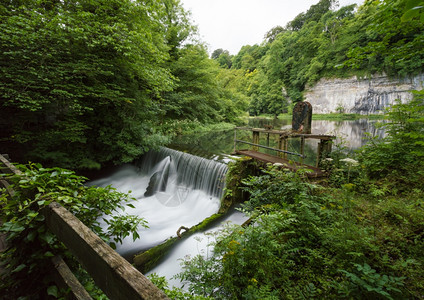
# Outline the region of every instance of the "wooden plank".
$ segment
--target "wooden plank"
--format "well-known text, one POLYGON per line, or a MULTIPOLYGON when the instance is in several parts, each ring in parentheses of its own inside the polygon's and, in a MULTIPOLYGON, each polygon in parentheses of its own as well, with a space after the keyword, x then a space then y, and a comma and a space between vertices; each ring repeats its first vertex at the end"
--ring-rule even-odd
POLYGON ((7 172, 7 173, 22 174, 22 172, 15 167, 15 166, 10 163, 8 159, 7 159, 2 155, 0 153, 0 162, 11 172, 7 172))
POLYGON ((310 178, 322 177, 325 176, 324 172, 320 169, 313 166, 308 165, 295 162, 289 162, 288 160, 275 156, 264 153, 254 151, 250 150, 237 150, 237 154, 242 155, 248 156, 261 161, 268 163, 279 163, 284 165, 284 167, 292 171, 296 171, 302 168, 309 169, 313 171, 306 175, 310 178))
POLYGON ((122 257, 72 214, 57 203, 52 203, 42 211, 46 218, 46 223, 48 227, 66 246, 75 256, 92 277, 96 283, 110 299, 168 299, 166 295, 127 261, 122 257))
POLYGON ((265 149, 272 150, 280 153, 289 154, 297 156, 302 156, 301 154, 284 150, 283 150, 276 148, 265 146, 258 144, 256 144, 248 142, 241 140, 236 140, 236 142, 246 144, 253 146, 253 151, 256 151, 260 148, 258 147, 265 149))
POLYGON ((51 261, 55 270, 56 270, 55 279, 56 284, 61 288, 68 289, 70 288, 69 294, 66 295, 66 299, 70 299, 83 300, 87 299, 88 300, 92 299, 92 298, 75 276, 64 261, 60 255, 55 255, 51 261))

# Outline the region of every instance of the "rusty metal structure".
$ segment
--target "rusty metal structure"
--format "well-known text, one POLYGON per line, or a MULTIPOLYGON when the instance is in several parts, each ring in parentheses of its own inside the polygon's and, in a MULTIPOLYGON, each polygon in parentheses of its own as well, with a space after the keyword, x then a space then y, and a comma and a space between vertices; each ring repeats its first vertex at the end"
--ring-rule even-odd
POLYGON ((298 102, 293 109, 292 124, 292 130, 279 130, 273 129, 270 125, 263 128, 236 127, 234 133, 234 153, 236 154, 248 156, 267 163, 279 164, 293 171, 296 171, 302 168, 311 170, 308 174, 309 177, 321 177, 325 175, 321 168, 322 160, 332 151, 332 142, 336 137, 332 135, 319 135, 311 133, 312 115, 312 107, 310 103, 306 102, 298 102), (316 161, 316 166, 307 165, 303 163, 305 156, 305 139, 319 139, 316 161), (248 142, 237 138, 237 131, 252 131, 252 141, 248 142), (300 139, 300 148, 296 151, 288 151, 289 140, 300 139), (278 147, 270 147, 270 136, 277 136, 278 142, 278 147), (267 154, 259 151, 260 148, 275 151, 276 155, 267 154), (238 149, 237 144, 251 145, 251 149, 238 149), (261 144, 261 135, 266 135, 266 145, 261 144), (296 156, 300 158, 300 162, 295 162, 288 156, 296 156))

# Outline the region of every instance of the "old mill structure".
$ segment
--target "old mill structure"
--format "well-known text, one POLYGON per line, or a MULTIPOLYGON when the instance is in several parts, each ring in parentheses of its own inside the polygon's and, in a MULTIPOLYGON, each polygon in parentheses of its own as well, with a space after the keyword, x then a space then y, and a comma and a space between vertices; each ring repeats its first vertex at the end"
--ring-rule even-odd
POLYGON ((234 137, 234 153, 251 157, 258 160, 268 163, 278 164, 293 171, 304 169, 311 170, 306 174, 310 177, 321 177, 325 175, 320 168, 322 159, 331 152, 332 142, 336 137, 331 135, 317 135, 311 133, 312 111, 312 105, 308 102, 298 102, 293 109, 292 126, 291 130, 283 130, 273 129, 272 126, 265 126, 265 128, 253 128, 239 127, 235 128, 234 137), (316 166, 307 165, 302 162, 305 157, 305 139, 319 139, 316 161, 316 166), (237 138, 237 131, 252 131, 252 142, 248 142, 237 138), (298 151, 288 151, 289 141, 293 139, 300 139, 300 145, 298 151), (278 147, 270 147, 270 135, 276 137, 278 141, 278 147), (237 149, 237 144, 246 144, 251 146, 251 149, 237 149), (260 152, 259 148, 277 152, 276 155, 260 152), (289 156, 296 156, 300 158, 298 162, 289 159, 289 156), (264 136, 266 145, 260 144, 264 136))

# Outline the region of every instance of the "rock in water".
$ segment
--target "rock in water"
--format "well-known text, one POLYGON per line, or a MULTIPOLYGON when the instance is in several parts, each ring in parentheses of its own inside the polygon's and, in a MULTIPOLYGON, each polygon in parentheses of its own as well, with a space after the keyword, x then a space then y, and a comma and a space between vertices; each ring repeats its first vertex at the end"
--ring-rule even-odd
POLYGON ((144 194, 145 198, 153 195, 158 191, 165 191, 167 186, 169 176, 170 164, 170 159, 169 161, 165 166, 163 170, 155 172, 150 178, 148 187, 147 188, 144 194))

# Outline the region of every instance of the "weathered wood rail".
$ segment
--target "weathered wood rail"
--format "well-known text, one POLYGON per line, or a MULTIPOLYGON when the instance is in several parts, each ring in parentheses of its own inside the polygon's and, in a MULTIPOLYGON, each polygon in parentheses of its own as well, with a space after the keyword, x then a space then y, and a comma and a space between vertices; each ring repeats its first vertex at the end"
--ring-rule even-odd
POLYGON ((51 203, 43 212, 46 218, 47 227, 58 237, 73 254, 92 277, 96 283, 109 298, 114 299, 168 299, 164 293, 160 290, 149 280, 101 239, 70 212, 57 203, 51 203))
MULTIPOLYGON (((61 242, 65 245, 92 277, 100 289, 111 299, 170 299, 148 279, 108 245, 71 213, 59 204, 54 202, 43 210, 49 230, 56 235, 61 242)), ((71 298, 78 299, 92 299, 78 281, 60 256, 55 256, 52 261, 58 280, 57 284, 67 285, 65 286, 71 290, 71 298)), ((8 171, 10 173, 20 174, 20 171, 14 167, 2 154, 0 156, 2 172, 8 171)), ((9 189, 9 193, 14 192, 9 189)), ((4 186, 8 187, 7 182, 4 186)))

